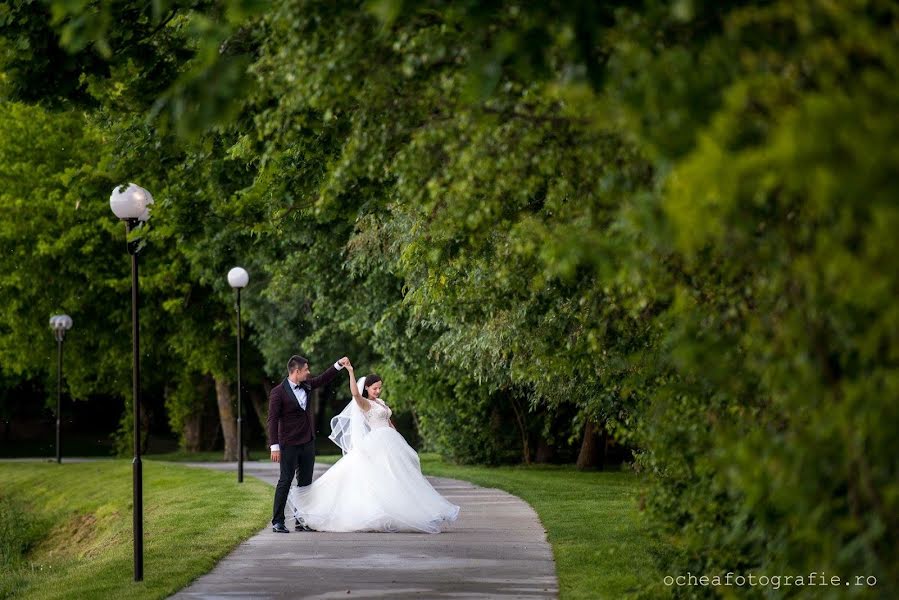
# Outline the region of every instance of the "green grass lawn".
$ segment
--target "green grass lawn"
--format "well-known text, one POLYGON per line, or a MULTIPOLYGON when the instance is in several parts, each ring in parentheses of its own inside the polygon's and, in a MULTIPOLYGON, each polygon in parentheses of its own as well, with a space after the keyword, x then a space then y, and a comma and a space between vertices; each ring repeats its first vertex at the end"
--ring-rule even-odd
MULTIPOLYGON (((224 462, 222 450, 197 452, 190 453, 178 450, 180 451, 161 453, 147 453, 143 458, 150 460, 173 462, 224 462)), ((250 460, 259 460, 262 455, 251 455, 250 460)))
MULTIPOLYGON (((661 581, 662 576, 653 562, 653 553, 659 550, 637 506, 637 498, 641 485, 640 477, 634 473, 621 471, 595 472, 580 472, 572 466, 537 465, 531 466, 485 467, 452 465, 433 454, 421 454, 422 471, 429 475, 466 480, 482 486, 505 490, 527 501, 538 514, 552 546, 560 587, 560 596, 564 599, 622 599, 644 584, 661 581)), ((317 462, 332 463, 341 457, 317 456, 317 462)))
POLYGON ((165 598, 210 569, 236 545, 268 524, 272 487, 252 477, 237 485, 232 474, 153 461, 144 461, 144 582, 133 583, 132 508, 131 460, 110 460, 86 463, 0 463, 0 598, 165 598))

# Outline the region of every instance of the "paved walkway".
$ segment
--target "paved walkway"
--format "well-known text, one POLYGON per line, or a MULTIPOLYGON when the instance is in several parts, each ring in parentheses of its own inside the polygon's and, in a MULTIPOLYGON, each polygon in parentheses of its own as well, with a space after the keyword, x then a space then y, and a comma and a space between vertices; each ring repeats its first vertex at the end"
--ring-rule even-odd
MULTIPOLYGON (((483 488, 467 482, 442 478, 428 478, 439 492, 461 508, 460 519, 441 534, 410 534, 297 532, 274 534, 268 525, 221 560, 211 572, 202 576, 171 598, 179 599, 288 598, 523 598, 556 598, 558 590, 552 553, 535 511, 522 500, 498 489, 483 488)), ((245 462, 245 475, 252 475, 274 485, 278 476, 276 463, 245 462)), ((236 463, 186 463, 191 466, 236 471, 236 463)), ((315 478, 329 467, 316 463, 315 478)))

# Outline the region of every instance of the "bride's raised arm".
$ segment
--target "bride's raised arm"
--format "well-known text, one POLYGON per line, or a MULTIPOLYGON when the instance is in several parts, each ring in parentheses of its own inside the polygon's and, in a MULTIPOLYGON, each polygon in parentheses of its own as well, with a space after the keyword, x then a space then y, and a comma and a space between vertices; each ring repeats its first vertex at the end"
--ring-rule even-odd
POLYGON ((348 360, 345 366, 349 376, 349 381, 350 391, 355 401, 363 411, 368 411, 370 408, 370 402, 362 395, 362 391, 358 389, 354 372, 352 365, 351 365, 348 360))

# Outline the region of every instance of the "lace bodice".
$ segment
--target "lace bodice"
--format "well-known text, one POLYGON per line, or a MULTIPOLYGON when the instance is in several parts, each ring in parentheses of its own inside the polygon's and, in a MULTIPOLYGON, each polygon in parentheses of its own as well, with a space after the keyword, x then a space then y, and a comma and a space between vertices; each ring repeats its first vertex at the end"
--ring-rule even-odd
POLYGON ((391 409, 381 401, 373 399, 369 399, 370 409, 364 412, 365 418, 369 425, 373 429, 383 427, 389 427, 389 418, 391 417, 392 413, 391 409))

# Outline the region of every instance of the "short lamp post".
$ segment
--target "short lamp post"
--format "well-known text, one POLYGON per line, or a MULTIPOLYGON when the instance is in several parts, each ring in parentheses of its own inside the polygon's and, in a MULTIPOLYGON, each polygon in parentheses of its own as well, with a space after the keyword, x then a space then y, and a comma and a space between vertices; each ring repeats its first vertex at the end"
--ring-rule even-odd
POLYGON ((241 289, 248 284, 249 276, 246 270, 240 267, 235 267, 230 270, 227 275, 228 283, 236 292, 237 343, 237 439, 238 461, 238 482, 243 483, 243 460, 244 456, 242 438, 242 402, 241 379, 241 310, 240 295, 241 289))
MULTIPOLYGON (((138 253, 142 247, 139 240, 127 241, 128 252, 131 256, 132 286, 132 328, 133 350, 132 366, 133 376, 133 417, 134 423, 133 496, 134 581, 143 581, 143 530, 141 441, 140 411, 141 407, 139 351, 139 318, 138 253)), ((110 206, 114 214, 126 223, 126 231, 129 235, 139 224, 149 219, 149 205, 153 203, 153 198, 147 190, 132 183, 125 188, 121 186, 114 189, 110 197, 110 206)))
POLYGON ((58 349, 57 376, 57 398, 56 421, 56 463, 61 464, 61 437, 60 433, 61 425, 61 400, 62 378, 63 342, 65 337, 65 333, 72 327, 73 323, 72 319, 67 315, 53 315, 50 320, 50 326, 54 331, 58 349))

